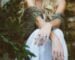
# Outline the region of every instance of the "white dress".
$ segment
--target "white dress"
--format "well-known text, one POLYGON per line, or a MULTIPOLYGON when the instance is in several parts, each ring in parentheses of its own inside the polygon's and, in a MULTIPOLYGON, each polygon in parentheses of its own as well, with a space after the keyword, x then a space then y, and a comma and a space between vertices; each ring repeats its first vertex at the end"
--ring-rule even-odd
MULTIPOLYGON (((35 37, 37 37, 38 33, 40 30, 41 29, 36 29, 29 37, 26 44, 31 48, 28 48, 28 50, 29 50, 37 56, 35 57, 31 57, 30 60, 52 60, 52 44, 50 43, 52 43, 50 39, 47 41, 47 43, 41 46, 38 46, 34 44, 35 40, 35 37)), ((67 48, 63 34, 61 30, 59 29, 57 29, 53 31, 56 35, 60 36, 61 35, 60 39, 61 37, 61 40, 60 41, 64 49, 64 60, 68 60, 68 53, 67 48)))

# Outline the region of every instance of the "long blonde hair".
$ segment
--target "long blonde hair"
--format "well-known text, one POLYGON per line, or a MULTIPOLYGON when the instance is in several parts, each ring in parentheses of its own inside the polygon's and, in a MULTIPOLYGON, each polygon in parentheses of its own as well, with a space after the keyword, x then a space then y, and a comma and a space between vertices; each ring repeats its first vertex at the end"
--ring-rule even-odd
MULTIPOLYGON (((41 7, 43 10, 47 18, 48 16, 49 20, 53 18, 51 16, 55 13, 55 9, 54 8, 56 5, 57 0, 42 0, 42 5, 41 3, 42 6, 41 7)), ((35 0, 34 1, 35 3, 35 0)))

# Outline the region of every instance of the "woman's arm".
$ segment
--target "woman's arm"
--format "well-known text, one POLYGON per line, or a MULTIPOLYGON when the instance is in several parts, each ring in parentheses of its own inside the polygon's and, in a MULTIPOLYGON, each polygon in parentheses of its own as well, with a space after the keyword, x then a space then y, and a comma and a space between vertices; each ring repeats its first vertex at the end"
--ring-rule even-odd
MULTIPOLYGON (((52 41, 52 52, 53 58, 54 60, 57 59, 58 60, 60 57, 60 60, 64 60, 64 53, 62 45, 59 39, 61 39, 61 38, 56 36, 56 33, 55 35, 52 31, 50 34, 51 34, 50 37, 52 41), (55 57, 56 57, 56 58, 55 59, 55 57)), ((66 4, 65 0, 59 0, 59 3, 56 11, 55 14, 59 14, 57 13, 62 14, 63 14, 66 6, 66 4)), ((59 27, 62 21, 60 20, 62 19, 57 18, 49 23, 53 24, 52 25, 52 27, 59 27)), ((58 33, 59 33, 59 32, 58 31, 58 33)))
MULTIPOLYGON (((58 14, 64 14, 65 9, 66 5, 66 1, 64 0, 59 0, 59 3, 55 13, 56 14, 60 13, 58 14)), ((62 21, 60 20, 62 19, 57 18, 55 19, 49 23, 52 24, 52 27, 59 27, 60 26, 62 21)))
MULTIPOLYGON (((55 14, 59 14, 63 15, 66 7, 66 1, 64 0, 59 0, 57 8, 55 14)), ((61 19, 57 18, 49 22, 50 24, 51 25, 52 25, 53 29, 55 27, 59 27, 60 26, 62 22, 61 19)), ((45 26, 46 25, 44 21, 41 21, 43 20, 39 17, 37 17, 36 20, 36 25, 39 27, 43 27, 43 24, 45 26)))

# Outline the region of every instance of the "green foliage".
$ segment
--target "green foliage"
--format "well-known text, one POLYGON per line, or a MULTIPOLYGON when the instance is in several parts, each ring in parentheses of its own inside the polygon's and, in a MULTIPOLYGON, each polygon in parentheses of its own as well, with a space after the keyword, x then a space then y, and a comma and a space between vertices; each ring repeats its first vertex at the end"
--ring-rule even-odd
POLYGON ((25 34, 24 28, 25 29, 23 24, 25 23, 23 22, 22 21, 21 19, 23 11, 20 10, 22 10, 20 4, 21 0, 10 0, 5 4, 4 3, 3 7, 0 7, 0 43, 4 43, 2 44, 6 45, 2 47, 8 46, 8 49, 6 49, 2 50, 0 47, 0 51, 1 50, 9 53, 9 49, 11 46, 11 50, 14 52, 15 58, 16 56, 18 60, 22 60, 24 58, 28 58, 34 56, 36 56, 28 50, 26 49, 29 48, 26 44, 25 46, 24 38, 25 34))

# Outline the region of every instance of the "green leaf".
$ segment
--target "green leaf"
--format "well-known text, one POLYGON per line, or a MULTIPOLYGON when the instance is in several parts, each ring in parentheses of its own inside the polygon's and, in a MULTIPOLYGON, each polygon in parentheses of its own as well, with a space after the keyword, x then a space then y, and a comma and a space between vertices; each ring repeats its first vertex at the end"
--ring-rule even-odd
POLYGON ((8 43, 9 40, 2 35, 0 33, 0 36, 6 44, 7 43, 8 43))

